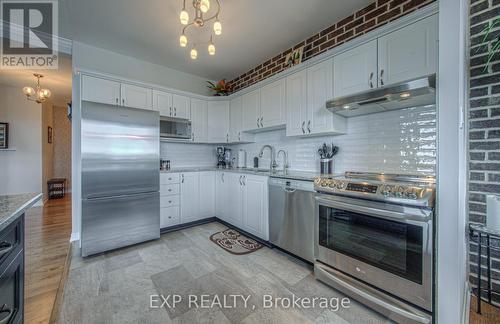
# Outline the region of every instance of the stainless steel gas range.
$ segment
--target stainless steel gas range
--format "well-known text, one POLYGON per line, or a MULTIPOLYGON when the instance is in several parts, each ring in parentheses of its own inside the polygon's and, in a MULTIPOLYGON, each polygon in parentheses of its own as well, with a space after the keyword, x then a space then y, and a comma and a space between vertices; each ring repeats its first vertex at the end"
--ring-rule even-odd
POLYGON ((396 321, 402 323, 430 323, 432 319, 433 255, 433 229, 435 190, 435 177, 425 176, 347 172, 344 176, 334 177, 319 177, 315 179, 316 200, 315 257, 315 277, 396 321))

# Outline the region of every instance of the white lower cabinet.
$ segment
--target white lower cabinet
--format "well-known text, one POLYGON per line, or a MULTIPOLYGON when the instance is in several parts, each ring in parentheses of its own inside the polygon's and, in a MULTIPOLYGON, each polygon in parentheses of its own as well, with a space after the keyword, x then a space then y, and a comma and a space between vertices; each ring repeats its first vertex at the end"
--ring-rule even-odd
POLYGON ((243 187, 243 201, 242 208, 243 220, 242 229, 266 241, 269 239, 268 234, 268 178, 264 176, 244 175, 242 179, 243 187))
POLYGON ((179 210, 180 198, 179 194, 180 192, 180 175, 177 173, 161 173, 160 176, 160 228, 168 227, 180 224, 180 208, 179 210))
POLYGON ((194 221, 198 219, 198 213, 200 198, 199 191, 200 185, 199 172, 188 172, 181 174, 180 194, 181 218, 181 223, 186 223, 194 221))
POLYGON ((216 187, 216 216, 222 220, 230 224, 254 235, 264 240, 268 240, 268 178, 264 176, 259 176, 229 172, 217 172, 216 187))
POLYGON ((216 216, 215 215, 215 197, 216 191, 215 176, 215 172, 211 171, 205 172, 199 172, 200 185, 199 192, 200 197, 199 200, 199 218, 202 219, 216 216))

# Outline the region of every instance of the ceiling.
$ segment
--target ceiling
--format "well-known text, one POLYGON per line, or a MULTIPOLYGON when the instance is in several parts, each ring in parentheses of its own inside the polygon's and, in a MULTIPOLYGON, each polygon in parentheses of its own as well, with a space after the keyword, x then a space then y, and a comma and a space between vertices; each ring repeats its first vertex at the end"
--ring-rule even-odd
MULTIPOLYGON (((60 23, 59 34, 64 37, 133 57, 213 80, 224 78, 231 79, 243 73, 257 65, 372 2, 373 0, 233 0, 220 0, 222 9, 219 17, 222 24, 222 34, 214 39, 216 47, 216 56, 208 56, 206 45, 198 49, 198 59, 194 61, 189 58, 189 46, 183 49, 179 45, 179 38, 181 30, 179 15, 182 5, 182 0, 151 0, 147 1, 129 0, 59 0, 60 23)), ((211 29, 211 24, 204 28, 203 34, 198 30, 187 34, 188 40, 208 41, 211 29)), ((214 9, 216 0, 211 0, 210 14, 214 9)), ((191 18, 194 11, 188 11, 191 18)), ((186 0, 187 8, 191 0, 186 0)))
POLYGON ((54 105, 61 106, 66 106, 67 103, 71 101, 72 95, 72 70, 71 57, 64 54, 59 54, 58 69, 46 70, 36 69, 38 70, 26 70, 22 69, 10 70, 5 69, 0 72, 0 85, 10 86, 18 88, 21 93, 23 87, 28 86, 35 88, 36 84, 36 79, 33 75, 33 73, 41 73, 44 77, 40 80, 42 88, 48 88, 51 92, 51 96, 50 100, 54 105))

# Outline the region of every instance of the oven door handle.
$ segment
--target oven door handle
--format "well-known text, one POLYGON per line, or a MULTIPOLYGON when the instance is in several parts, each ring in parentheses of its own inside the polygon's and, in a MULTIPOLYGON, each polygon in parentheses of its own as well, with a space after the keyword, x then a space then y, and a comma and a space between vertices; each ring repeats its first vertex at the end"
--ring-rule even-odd
POLYGON ((323 204, 328 207, 341 209, 354 212, 363 213, 370 215, 375 216, 382 218, 397 220, 402 221, 410 221, 427 222, 431 220, 430 214, 413 215, 409 215, 405 213, 387 210, 381 210, 381 209, 364 206, 349 204, 337 201, 333 201, 319 196, 315 198, 319 204, 323 204))
POLYGON ((408 320, 412 323, 423 323, 427 324, 431 322, 429 316, 425 314, 419 314, 415 312, 412 312, 401 307, 396 304, 378 297, 360 288, 355 286, 348 282, 339 278, 331 273, 330 272, 327 267, 324 266, 319 263, 315 263, 315 271, 317 271, 316 268, 320 270, 322 274, 332 281, 336 284, 366 300, 376 305, 388 310, 393 313, 397 314, 403 318, 408 320))

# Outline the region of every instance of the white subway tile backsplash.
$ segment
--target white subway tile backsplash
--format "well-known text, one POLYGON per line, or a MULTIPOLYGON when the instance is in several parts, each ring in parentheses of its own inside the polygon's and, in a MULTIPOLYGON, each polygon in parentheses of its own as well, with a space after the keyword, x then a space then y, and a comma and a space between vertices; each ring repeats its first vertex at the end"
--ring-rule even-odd
MULTIPOLYGON (((334 160, 334 172, 357 171, 363 171, 401 173, 435 173, 436 161, 436 111, 435 106, 426 106, 350 118, 348 120, 348 131, 346 135, 301 138, 285 137, 285 130, 280 130, 256 134, 255 143, 230 146, 236 152, 243 148, 247 153, 247 165, 251 164, 253 157, 257 156, 263 144, 270 144, 278 150, 283 148, 288 152, 290 168, 294 170, 319 172, 319 157, 316 151, 322 143, 333 143, 340 148, 339 153, 334 160)), ((267 150, 260 162, 260 167, 268 167, 270 160, 267 150)), ((281 159, 278 163, 282 166, 281 159)))
MULTIPOLYGON (((436 110, 434 105, 412 108, 350 118, 347 123, 347 134, 343 135, 300 138, 296 137, 286 137, 285 130, 279 130, 255 134, 255 143, 246 144, 230 145, 235 157, 239 149, 244 149, 247 153, 247 166, 253 166, 253 157, 257 156, 263 144, 269 144, 275 147, 276 151, 283 149, 288 152, 290 169, 300 171, 308 171, 319 172, 319 157, 317 153, 318 147, 325 142, 329 144, 333 143, 340 148, 338 155, 334 159, 334 172, 341 173, 347 171, 362 171, 396 173, 435 173, 436 165, 436 110)), ((161 142, 161 157, 171 160, 171 167, 189 167, 212 166, 216 165, 215 145, 205 144, 189 144, 161 142)), ((259 167, 268 168, 270 163, 269 153, 266 149, 263 158, 259 160, 259 167)), ((280 158, 278 162, 281 169, 283 163, 280 158)))
POLYGON ((171 168, 182 167, 199 167, 216 166, 216 146, 209 144, 201 144, 162 142, 160 144, 160 155, 162 159, 166 159, 171 161, 171 168))

